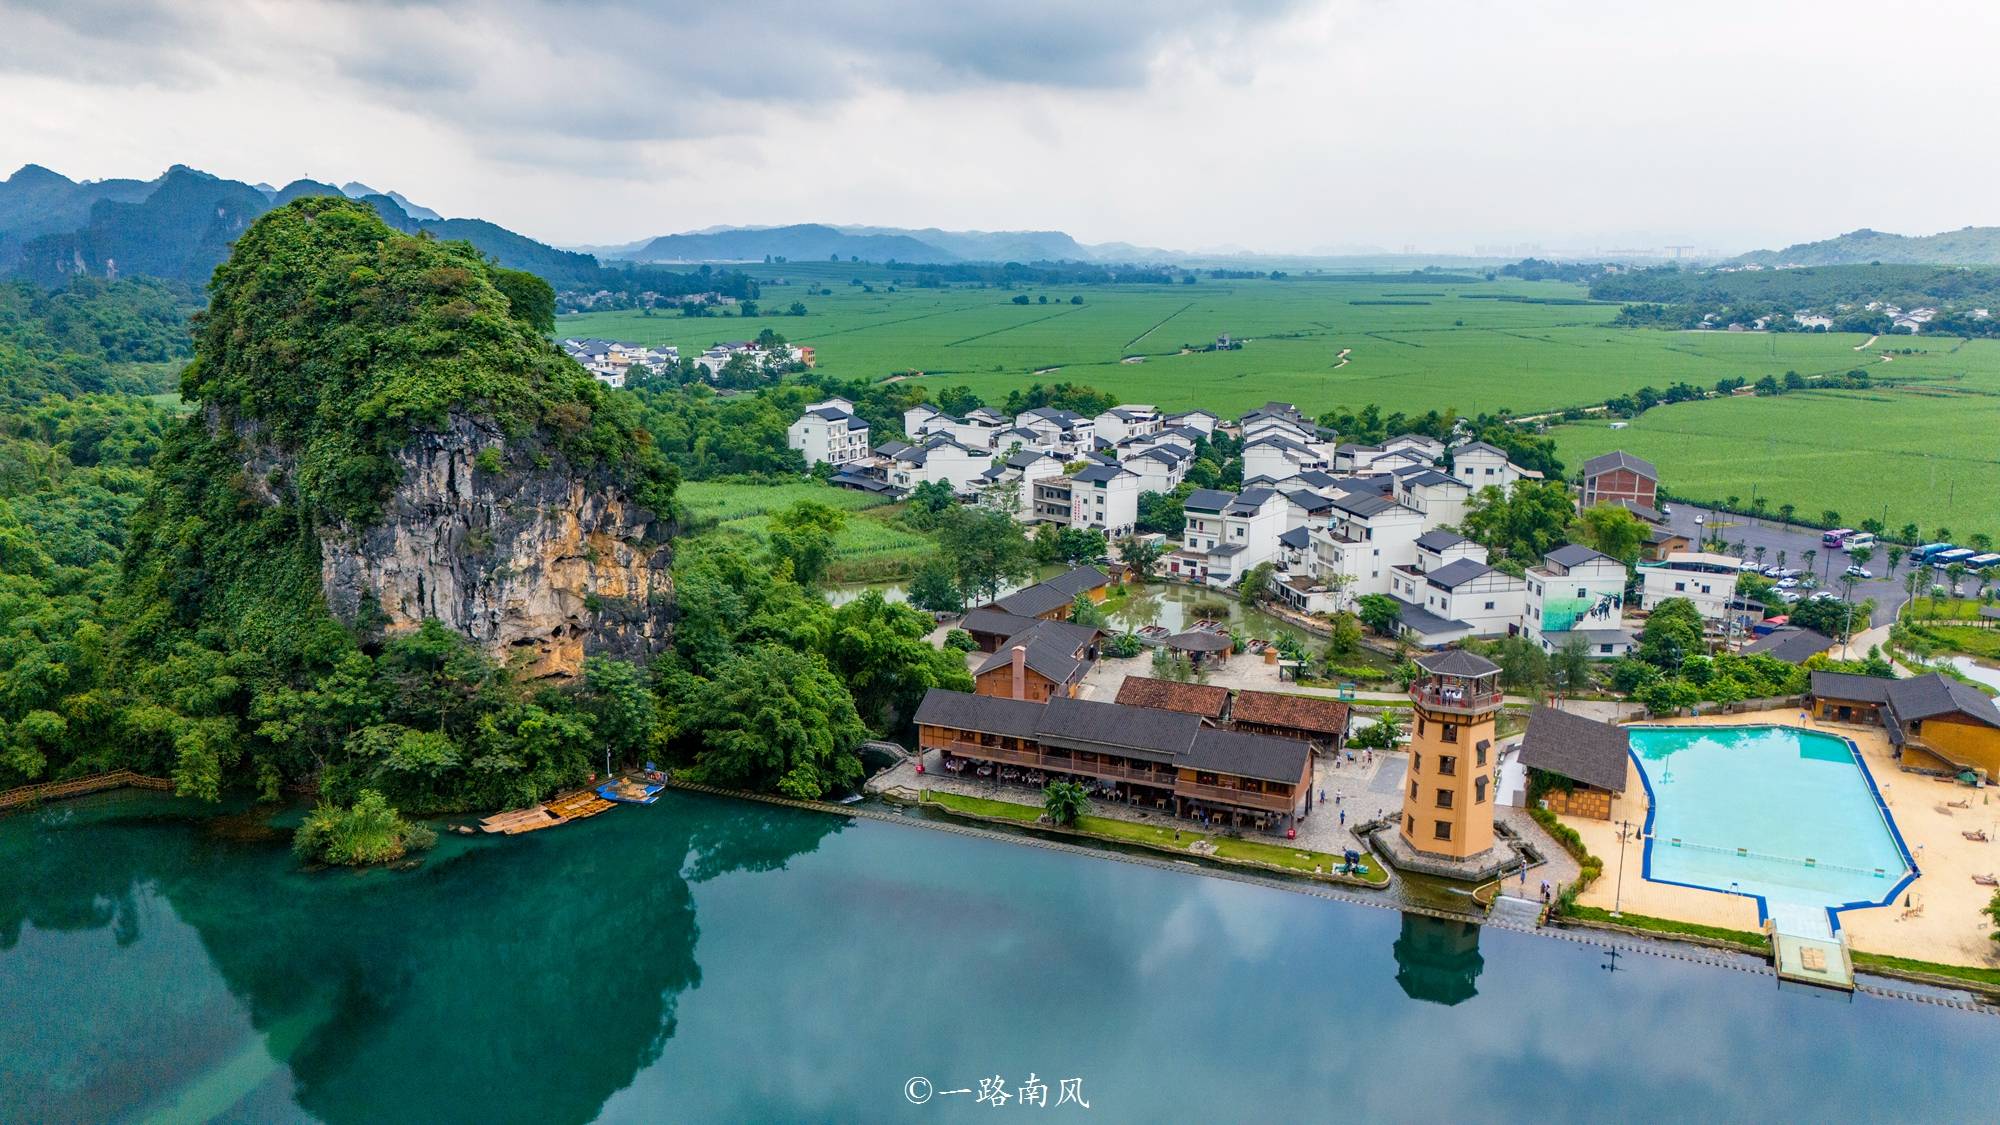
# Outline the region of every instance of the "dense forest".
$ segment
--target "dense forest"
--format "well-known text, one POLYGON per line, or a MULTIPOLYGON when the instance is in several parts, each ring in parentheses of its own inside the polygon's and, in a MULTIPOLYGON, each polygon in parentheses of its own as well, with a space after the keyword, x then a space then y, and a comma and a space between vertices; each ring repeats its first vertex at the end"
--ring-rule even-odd
MULTIPOLYGON (((395 480, 388 455, 455 410, 490 416, 509 436, 509 457, 551 452, 604 467, 647 504, 670 513, 677 470, 645 426, 672 413, 600 386, 546 340, 547 285, 489 264, 473 247, 392 232, 365 203, 306 197, 256 219, 210 285, 208 309, 190 319, 191 294, 157 283, 76 281, 57 294, 20 283, 5 290, 0 388, 10 406, 0 444, 0 787, 121 767, 170 776, 190 796, 313 790, 329 805, 424 814, 519 805, 581 780, 604 759, 673 761, 712 781, 815 796, 859 778, 858 743, 901 722, 929 685, 969 686, 961 658, 928 645, 929 617, 870 597, 833 609, 798 564, 827 545, 822 513, 804 511, 769 553, 729 540, 687 546, 676 567, 684 605, 675 651, 647 668, 594 656, 567 682, 531 681, 435 622, 391 637, 344 626, 328 613, 320 588, 317 530, 331 521, 364 524, 395 480), (183 410, 145 398, 178 355, 183 410), (257 448, 285 451, 261 473, 247 472, 257 448)), ((742 428, 709 391, 674 389, 707 438, 742 428)), ((780 471, 735 453, 728 469, 780 471)))

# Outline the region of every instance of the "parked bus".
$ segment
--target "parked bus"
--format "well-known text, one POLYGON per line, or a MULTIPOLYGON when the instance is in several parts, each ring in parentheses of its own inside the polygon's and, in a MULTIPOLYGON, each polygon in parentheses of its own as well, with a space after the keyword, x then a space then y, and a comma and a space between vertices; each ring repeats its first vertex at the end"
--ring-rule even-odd
POLYGON ((1954 544, 1941 542, 1922 545, 1910 552, 1910 561, 1914 563, 1925 563, 1941 553, 1954 549, 1954 544))
POLYGON ((1865 532, 1850 534, 1841 544, 1842 550, 1851 551, 1861 548, 1874 548, 1877 541, 1875 535, 1865 532))
POLYGON ((1925 561, 1936 566, 1947 566, 1957 563, 1963 563, 1975 556, 1978 552, 1965 548, 1954 548, 1937 553, 1925 561))
POLYGON ((1854 534, 1854 530, 1850 528, 1844 528, 1826 531, 1822 534, 1822 545, 1829 547, 1842 547, 1847 537, 1854 534))
POLYGON ((1983 570, 1987 568, 2000 565, 2000 553, 1988 552, 1966 560, 1967 568, 1974 570, 1983 570))

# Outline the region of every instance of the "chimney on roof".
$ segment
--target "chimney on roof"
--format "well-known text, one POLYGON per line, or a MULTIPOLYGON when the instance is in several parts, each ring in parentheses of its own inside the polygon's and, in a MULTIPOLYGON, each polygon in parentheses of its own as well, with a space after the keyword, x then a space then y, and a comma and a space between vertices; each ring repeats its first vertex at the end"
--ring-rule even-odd
POLYGON ((1026 646, 1018 644, 1011 647, 1011 698, 1022 700, 1026 700, 1026 646))

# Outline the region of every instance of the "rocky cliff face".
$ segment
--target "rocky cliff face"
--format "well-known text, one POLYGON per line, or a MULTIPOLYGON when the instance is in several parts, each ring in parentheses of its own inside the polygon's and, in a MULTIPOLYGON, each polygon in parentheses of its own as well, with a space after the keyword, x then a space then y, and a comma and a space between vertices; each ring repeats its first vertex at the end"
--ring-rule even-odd
POLYGON ((576 675, 586 655, 604 654, 643 662, 671 643, 671 528, 598 473, 577 471, 553 447, 506 437, 486 420, 457 415, 443 432, 416 434, 397 457, 403 477, 376 520, 367 528, 334 527, 321 533, 322 586, 327 603, 339 619, 368 631, 378 626, 391 635, 416 629, 425 617, 436 618, 534 678, 576 675))

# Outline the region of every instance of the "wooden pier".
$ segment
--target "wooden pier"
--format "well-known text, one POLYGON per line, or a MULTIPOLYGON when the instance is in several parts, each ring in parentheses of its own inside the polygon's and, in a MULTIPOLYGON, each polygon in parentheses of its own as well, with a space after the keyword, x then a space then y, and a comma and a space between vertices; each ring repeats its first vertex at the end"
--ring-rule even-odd
POLYGON ((171 792, 175 784, 169 779, 149 777, 127 769, 61 781, 23 786, 0 792, 0 812, 45 801, 64 799, 125 787, 132 787, 171 792))
POLYGON ((511 835, 535 831, 594 816, 614 807, 615 803, 600 797, 590 790, 584 790, 555 798, 527 809, 507 811, 480 820, 480 828, 483 832, 511 835))

